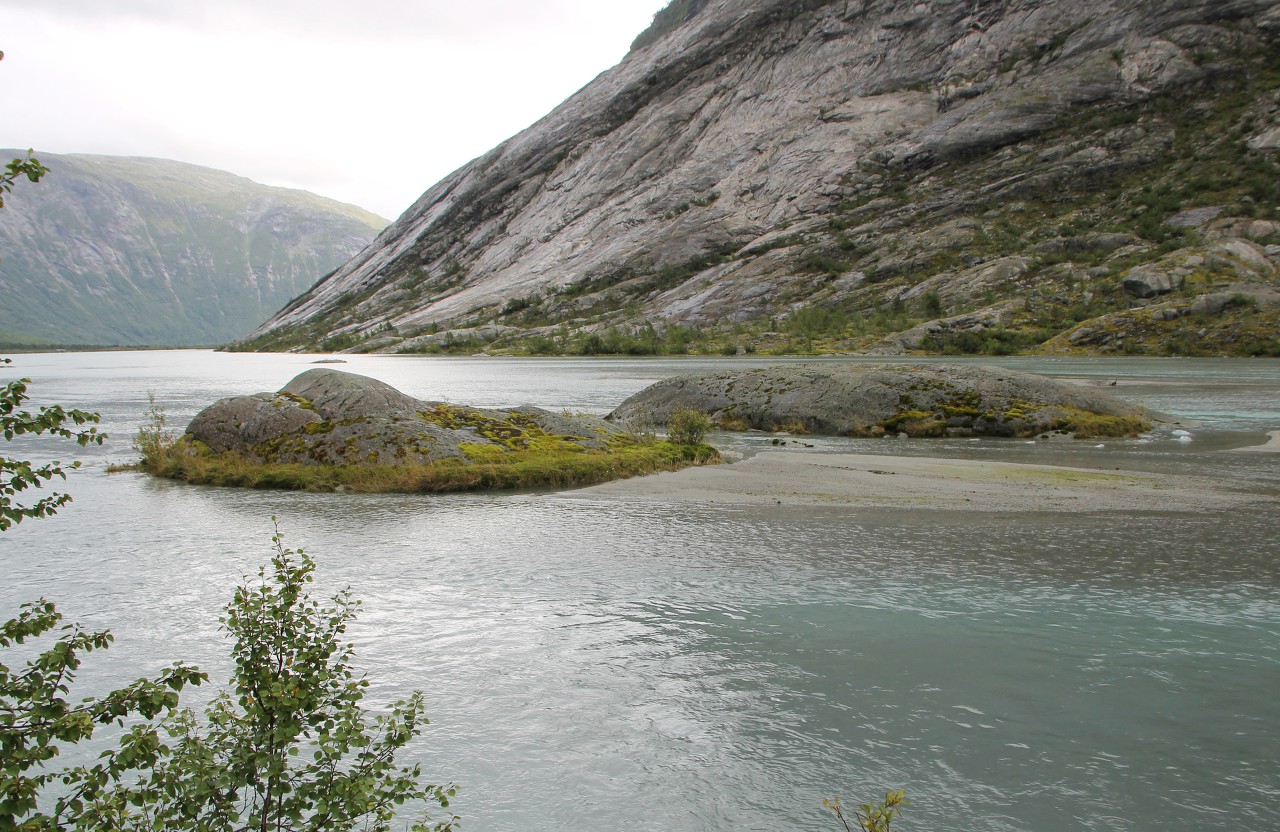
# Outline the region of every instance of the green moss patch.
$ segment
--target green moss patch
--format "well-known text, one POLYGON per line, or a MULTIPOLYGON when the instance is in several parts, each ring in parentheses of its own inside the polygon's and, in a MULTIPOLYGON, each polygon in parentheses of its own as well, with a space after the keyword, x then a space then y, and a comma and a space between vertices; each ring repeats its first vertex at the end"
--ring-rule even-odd
POLYGON ((144 461, 140 468, 157 476, 195 484, 260 489, 304 490, 318 492, 349 491, 367 493, 429 493, 486 490, 581 487, 617 479, 719 462, 719 453, 709 445, 682 446, 667 442, 615 442, 608 450, 554 448, 512 449, 494 445, 469 444, 462 446, 466 459, 452 458, 420 465, 384 465, 362 464, 328 465, 263 463, 232 452, 216 454, 183 443, 160 459, 144 461))
POLYGON ((1116 416, 1093 413, 1078 410, 1066 409, 1064 416, 1053 424, 1053 429, 1072 433, 1078 439, 1113 438, 1133 437, 1150 430, 1152 426, 1150 422, 1138 416, 1116 416))

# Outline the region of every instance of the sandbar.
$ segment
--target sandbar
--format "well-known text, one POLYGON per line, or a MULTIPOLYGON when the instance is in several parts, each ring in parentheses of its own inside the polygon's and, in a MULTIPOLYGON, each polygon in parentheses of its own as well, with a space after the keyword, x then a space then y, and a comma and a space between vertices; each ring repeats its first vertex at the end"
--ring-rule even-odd
POLYGON ((1232 452, 1249 452, 1280 453, 1280 431, 1272 431, 1267 434, 1269 440, 1263 444, 1231 449, 1232 452))
POLYGON ((616 481, 571 492, 571 496, 592 499, 710 504, 719 503, 808 505, 1001 512, 1210 511, 1229 509, 1251 504, 1280 502, 1274 491, 1252 489, 1249 484, 1205 477, 1129 471, 1105 471, 1056 466, 937 458, 765 451, 743 461, 616 481))

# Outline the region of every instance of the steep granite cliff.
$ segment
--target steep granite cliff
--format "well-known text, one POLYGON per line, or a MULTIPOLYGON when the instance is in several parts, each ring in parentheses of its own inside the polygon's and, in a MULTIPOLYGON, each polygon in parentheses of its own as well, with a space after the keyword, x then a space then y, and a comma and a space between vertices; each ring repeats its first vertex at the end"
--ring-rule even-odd
POLYGON ((913 4, 880 0, 679 0, 622 61, 536 124, 433 186, 370 247, 280 311, 243 345, 266 350, 327 342, 363 350, 510 349, 534 351, 641 352, 688 349, 1002 352, 1031 347, 1072 351, 1279 353, 1280 291, 1280 0, 941 0, 913 4))
MULTIPOLYGON (((38 185, 24 184, 7 197, 0 219, 0 342, 13 344, 180 345, 220 344, 245 335, 276 309, 364 247, 387 222, 366 211, 300 191, 268 187, 219 171, 166 160, 40 153, 39 158, 51 171, 38 185)), ((0 151, 4 160, 21 155, 18 151, 0 151)))

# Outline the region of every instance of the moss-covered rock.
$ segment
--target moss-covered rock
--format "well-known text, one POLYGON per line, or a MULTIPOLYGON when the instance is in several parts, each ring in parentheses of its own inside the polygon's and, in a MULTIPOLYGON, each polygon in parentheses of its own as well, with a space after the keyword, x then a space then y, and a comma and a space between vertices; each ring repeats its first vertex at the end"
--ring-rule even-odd
POLYGON ((1039 376, 998 368, 945 365, 847 365, 831 366, 803 365, 681 376, 654 384, 624 402, 608 418, 613 421, 664 424, 679 410, 695 409, 706 413, 723 428, 788 429, 801 425, 806 432, 831 435, 876 436, 897 432, 920 437, 963 436, 1027 436, 1054 430, 1090 436, 1129 436, 1149 429, 1152 413, 1096 390, 1065 384, 1039 376))
POLYGON ((344 488, 368 491, 430 491, 580 485, 715 460, 715 450, 705 445, 682 447, 640 439, 619 426, 593 416, 558 414, 532 407, 497 410, 417 400, 377 380, 329 369, 312 369, 298 376, 280 391, 224 399, 199 412, 175 447, 156 459, 144 459, 141 466, 154 474, 194 482, 235 486, 321 490, 344 488))

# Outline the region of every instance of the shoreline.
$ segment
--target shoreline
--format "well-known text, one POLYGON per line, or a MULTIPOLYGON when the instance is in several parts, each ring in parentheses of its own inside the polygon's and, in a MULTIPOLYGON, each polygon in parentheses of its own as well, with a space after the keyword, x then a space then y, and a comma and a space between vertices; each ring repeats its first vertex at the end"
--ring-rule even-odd
POLYGON ((1262 444, 1230 449, 1230 452, 1239 453, 1280 453, 1280 430, 1267 432, 1267 441, 1262 444))
POLYGON ((1280 498, 1243 489, 1237 483, 1201 476, 1156 474, 1136 471, 1106 471, 1058 466, 921 457, 763 451, 748 459, 735 463, 639 477, 561 493, 565 497, 681 504, 730 504, 830 506, 997 512, 1089 512, 1112 511, 1197 512, 1236 508, 1250 504, 1275 504, 1280 498))

